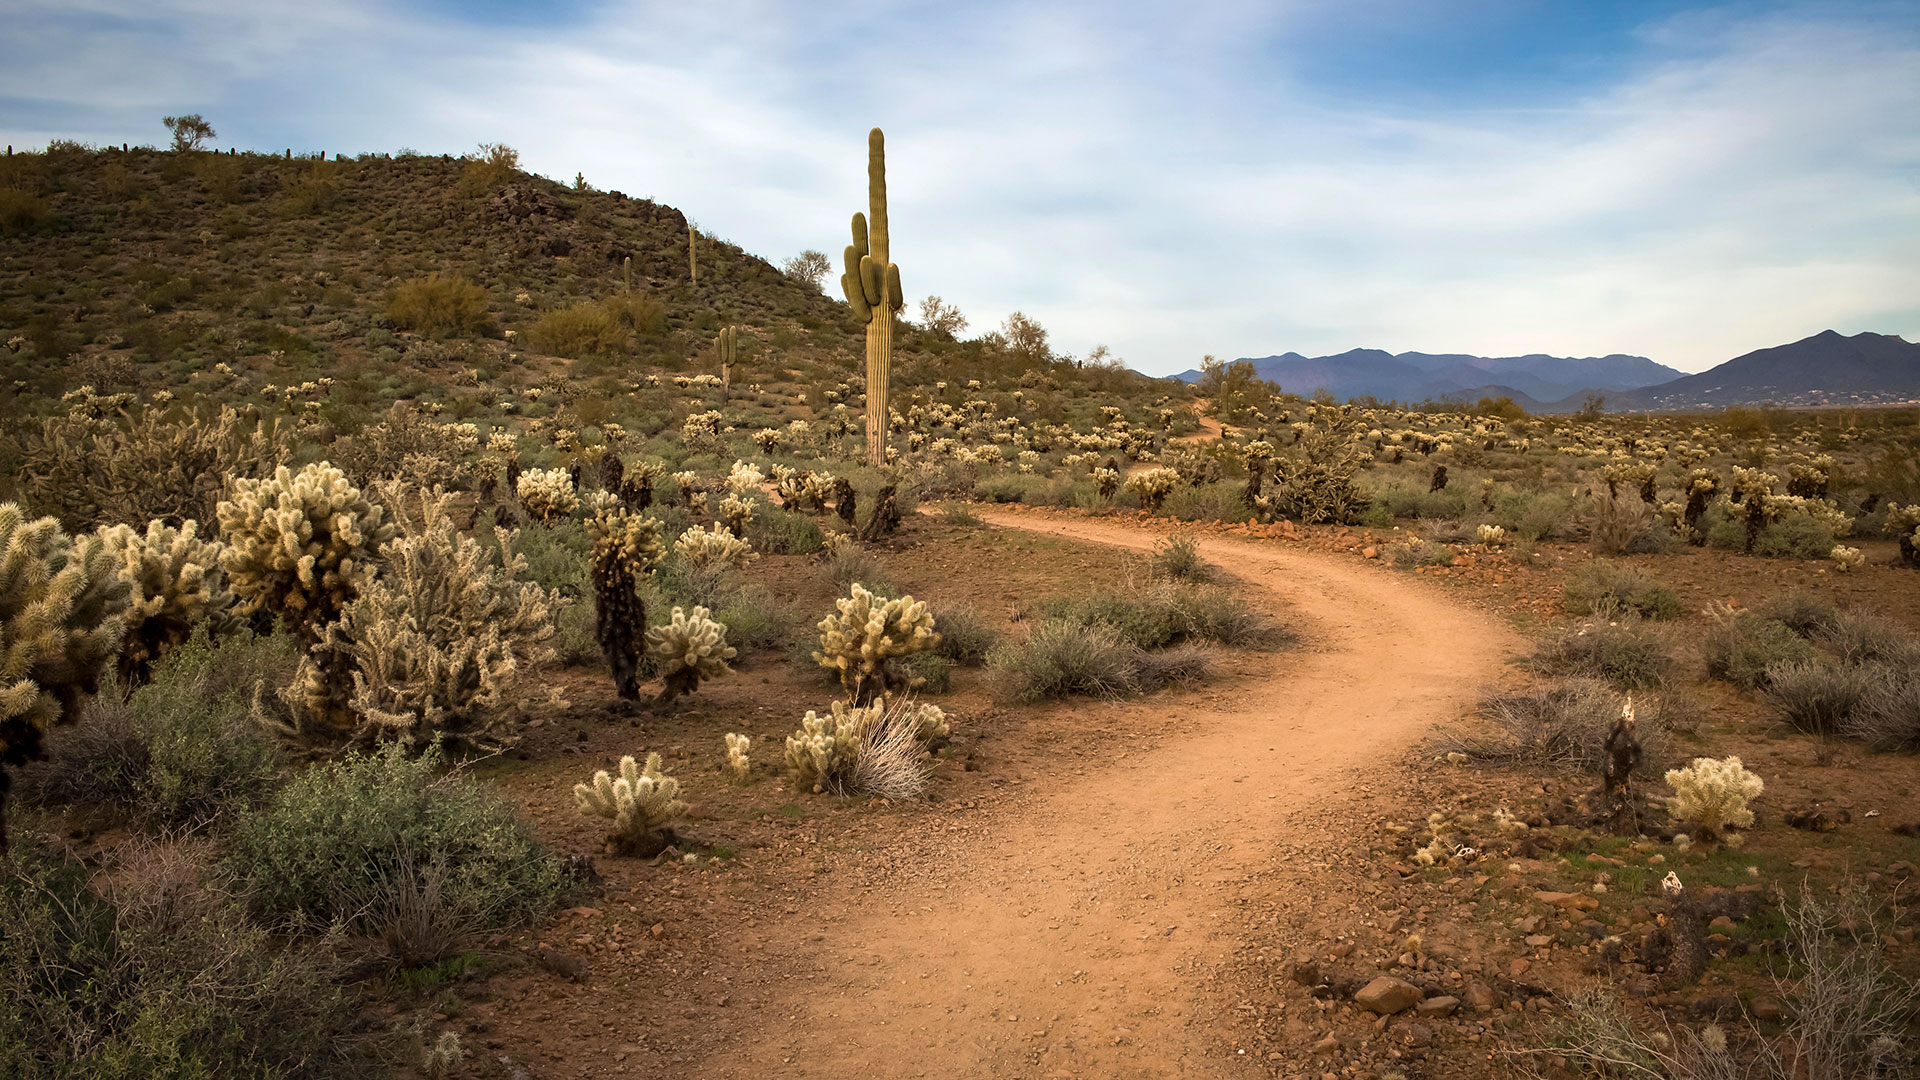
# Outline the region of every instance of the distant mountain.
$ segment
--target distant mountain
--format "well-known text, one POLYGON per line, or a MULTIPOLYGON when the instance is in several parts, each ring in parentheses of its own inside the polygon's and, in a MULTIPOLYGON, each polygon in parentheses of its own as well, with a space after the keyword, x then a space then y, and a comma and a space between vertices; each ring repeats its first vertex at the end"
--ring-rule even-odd
MULTIPOLYGON (((1477 397, 1489 387, 1540 403, 1581 396, 1588 390, 1611 392, 1635 390, 1678 379, 1682 373, 1642 357, 1617 354, 1602 357, 1566 358, 1538 354, 1492 358, 1461 354, 1390 353, 1374 349, 1355 349, 1341 354, 1310 358, 1293 352, 1251 360, 1257 374, 1292 392, 1308 396, 1323 388, 1340 399, 1366 395, 1409 403, 1431 399, 1477 397)), ((1195 381, 1200 372, 1192 369, 1175 377, 1195 381)))
POLYGON ((1749 352, 1703 372, 1619 395, 1609 395, 1608 408, 1652 410, 1719 408, 1733 404, 1773 404, 1793 407, 1892 404, 1920 401, 1920 345, 1897 336, 1865 332, 1849 337, 1829 330, 1793 343, 1749 352))

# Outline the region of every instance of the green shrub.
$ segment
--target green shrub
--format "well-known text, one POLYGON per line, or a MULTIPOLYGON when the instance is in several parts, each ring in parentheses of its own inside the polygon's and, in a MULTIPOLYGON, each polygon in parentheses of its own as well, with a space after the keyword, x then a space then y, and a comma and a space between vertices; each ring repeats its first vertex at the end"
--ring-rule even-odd
POLYGON ((1191 686, 1202 683, 1216 674, 1215 653, 1203 644, 1188 643, 1161 650, 1134 650, 1132 680, 1135 689, 1146 691, 1161 689, 1171 685, 1191 686))
POLYGON ((433 274, 403 281, 396 288, 387 308, 388 317, 401 328, 436 338, 485 333, 492 327, 485 290, 472 282, 456 275, 433 274))
POLYGON ((785 626, 772 593, 760 585, 746 584, 732 591, 714 611, 712 618, 728 627, 727 641, 743 653, 751 650, 777 647, 785 636, 785 626))
POLYGON ((1677 594, 1642 571, 1629 565, 1605 560, 1596 560, 1576 568, 1569 576, 1563 591, 1563 600, 1568 611, 1577 614, 1589 614, 1608 606, 1633 611, 1644 617, 1657 620, 1674 618, 1682 613, 1682 605, 1677 594))
POLYGON ((1505 491, 1495 497, 1493 518, 1518 539, 1535 541, 1550 540, 1563 536, 1574 514, 1576 503, 1572 497, 1563 494, 1517 491, 1505 491))
POLYGON ((1239 646, 1258 646, 1282 643, 1289 635, 1246 604, 1236 591, 1217 586, 1161 581, 1138 587, 1099 590, 1079 596, 1054 597, 1043 605, 1043 614, 1084 625, 1103 624, 1114 630, 1123 642, 1144 649, 1158 649, 1192 640, 1239 646))
POLYGON ((1854 711, 1844 729, 1846 734, 1864 740, 1880 750, 1920 751, 1920 674, 1912 667, 1882 669, 1882 676, 1871 687, 1862 706, 1854 711))
MULTIPOLYGON (((444 760, 436 747, 412 760, 397 743, 373 753, 348 757, 297 776, 268 803, 238 820, 225 865, 248 890, 255 911, 275 927, 298 932, 322 931, 337 926, 372 938, 391 937, 405 918, 432 924, 437 933, 451 927, 485 930, 514 926, 548 910, 566 889, 565 875, 508 803, 463 774, 438 775, 444 760)), ((391 943, 412 963, 431 962, 409 943, 391 943)), ((450 945, 458 935, 443 933, 450 945)))
POLYGON ((1648 689, 1664 684, 1673 665, 1664 640, 1636 614, 1611 612, 1588 619, 1542 644, 1528 661, 1530 667, 1541 674, 1602 680, 1622 690, 1648 689))
POLYGON ((161 826, 191 826, 250 804, 272 784, 279 763, 276 747, 254 721, 250 709, 256 680, 271 688, 286 684, 298 659, 291 638, 282 634, 257 639, 248 634, 211 644, 202 633, 178 648, 154 669, 152 681, 124 701, 111 692, 92 701, 86 723, 60 732, 51 744, 48 758, 23 774, 21 797, 29 803, 113 807, 134 820, 161 826))
POLYGON ((115 853, 116 865, 95 884, 77 861, 36 844, 19 844, 0 876, 0 1070, 11 1080, 140 1080, 150 1077, 262 1080, 367 1075, 348 1053, 353 1017, 334 981, 336 973, 316 956, 277 947, 268 932, 251 920, 220 878, 209 879, 185 847, 138 844, 115 853))
POLYGON ((1889 619, 1860 610, 1836 611, 1828 622, 1813 628, 1812 636, 1848 664, 1871 664, 1897 668, 1920 669, 1920 640, 1889 619))
POLYGON ((0 235, 19 235, 35 231, 51 220, 51 211, 46 200, 32 193, 14 188, 0 186, 0 235))
POLYGON ((823 548, 824 537, 818 525, 805 515, 773 506, 760 506, 747 528, 748 538, 756 550, 768 554, 811 554, 823 548))
POLYGON ((1125 642, 1113 628, 1104 624, 1087 624, 1070 619, 1050 618, 1035 624, 1024 642, 1000 644, 988 656, 986 668, 989 685, 996 698, 1018 704, 1072 695, 1118 696, 1134 689, 1134 647, 1125 642))
POLYGON ((1782 621, 1747 612, 1718 612, 1715 627, 1707 633, 1702 643, 1708 674, 1745 689, 1756 689, 1766 685, 1768 669, 1784 664, 1812 662, 1818 658, 1817 650, 1782 621))
POLYGON ((966 503, 954 502, 947 502, 942 507, 942 519, 949 524, 967 527, 977 526, 981 524, 981 519, 966 503))
POLYGON ((1804 514, 1795 513, 1787 516, 1764 527, 1755 541, 1754 553, 1761 556, 1811 560, 1825 560, 1837 542, 1834 530, 1829 524, 1804 514))
POLYGON ((1187 534, 1176 534, 1164 538, 1155 544, 1150 560, 1150 568, 1156 576, 1178 581, 1203 582, 1211 580, 1214 568, 1201 557, 1194 538, 1187 534))
POLYGON ((1842 615, 1838 607, 1828 599, 1807 591, 1796 589, 1769 599, 1756 610, 1760 616, 1780 621, 1802 637, 1810 639, 1825 635, 1835 629, 1842 615))
POLYGON ((836 594, 845 594, 852 584, 860 583, 871 591, 887 596, 899 596, 902 591, 891 579, 876 558, 866 550, 852 544, 845 544, 836 549, 824 564, 825 574, 834 585, 836 594))
POLYGON ((1039 504, 1047 501, 1045 497, 1050 489, 1050 483, 1046 478, 1030 474, 1002 473, 981 478, 974 484, 973 493, 977 500, 995 503, 1022 503, 1039 504))
POLYGON ((929 694, 945 694, 951 689, 951 672, 956 665, 952 660, 933 651, 923 651, 909 656, 899 663, 899 669, 910 680, 921 680, 914 690, 929 694))
POLYGON ((529 343, 544 353, 574 359, 611 355, 625 349, 627 334, 616 317, 601 304, 584 300, 569 306, 546 313, 527 330, 529 343))
POLYGON ((1842 664, 1823 657, 1811 660, 1776 663, 1766 668, 1764 692, 1769 702, 1791 726, 1800 731, 1820 735, 1835 734, 1849 727, 1863 708, 1881 676, 1877 669, 1842 664))
POLYGON ((560 604, 556 617, 556 634, 550 643, 555 653, 556 660, 566 666, 589 666, 601 660, 601 651, 594 634, 594 614, 591 602, 567 599, 560 604))
POLYGON ((1244 485, 1238 482, 1217 481, 1199 486, 1178 485, 1166 496, 1161 509, 1166 516, 1182 521, 1215 521, 1244 522, 1250 518, 1251 512, 1244 499, 1244 485))
POLYGON ((591 595, 587 557, 589 542, 583 525, 578 521, 567 520, 551 525, 535 525, 520 530, 515 549, 527 560, 526 577, 544 588, 558 591, 563 597, 573 600, 585 599, 591 595))
POLYGON ((964 667, 982 665, 1000 637, 999 633, 985 623, 971 608, 955 605, 938 607, 936 615, 937 629, 942 639, 933 652, 964 667))
POLYGON ((1447 545, 1416 538, 1389 547, 1389 555, 1394 564, 1402 570, 1422 566, 1450 566, 1454 559, 1454 551, 1447 545))

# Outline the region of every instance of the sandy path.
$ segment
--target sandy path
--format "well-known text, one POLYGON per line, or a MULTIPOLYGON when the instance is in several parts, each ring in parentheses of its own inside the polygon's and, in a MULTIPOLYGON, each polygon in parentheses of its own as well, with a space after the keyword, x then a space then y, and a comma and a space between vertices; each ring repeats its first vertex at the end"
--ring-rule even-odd
MULTIPOLYGON (((924 855, 849 915, 823 919, 801 946, 813 973, 769 1006, 758 1042, 718 1047, 688 1075, 896 1077, 1016 1076, 1105 1078, 1256 1075, 1251 1059, 1233 1058, 1199 1006, 1196 986, 1233 941, 1236 882, 1271 862, 1288 840, 1287 819, 1368 762, 1387 761, 1434 722, 1457 716, 1498 670, 1515 641, 1497 621, 1453 603, 1425 585, 1327 555, 1244 541, 1202 538, 1201 553, 1245 582, 1256 600, 1307 631, 1308 648, 1250 659, 1254 676, 1173 709, 1152 700, 1085 708, 1164 710, 1179 729, 1141 757, 1118 745, 1104 766, 1079 776, 1052 775, 1008 832, 964 839, 924 855)), ((1111 521, 987 510, 988 523, 1141 550, 1159 534, 1111 521)))

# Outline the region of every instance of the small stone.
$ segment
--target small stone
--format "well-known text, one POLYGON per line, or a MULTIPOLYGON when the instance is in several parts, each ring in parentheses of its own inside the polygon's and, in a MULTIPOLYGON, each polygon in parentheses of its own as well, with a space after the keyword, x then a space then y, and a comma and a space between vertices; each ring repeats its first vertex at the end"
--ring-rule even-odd
POLYGON ((1374 979, 1354 995, 1354 1002, 1361 1007, 1380 1015, 1391 1015, 1412 1007, 1422 1001, 1423 993, 1419 988, 1403 980, 1387 976, 1382 976, 1374 979))
POLYGON ((1317 1055, 1323 1055, 1332 1054, 1340 1048, 1341 1044, 1337 1035, 1330 1033, 1314 1044, 1311 1051, 1317 1055))
POLYGON ((1458 998, 1451 996, 1436 996, 1424 1000, 1416 1006, 1417 1013, 1424 1017, 1444 1018, 1454 1014, 1460 1003, 1458 998))
POLYGON ((1433 1031, 1428 1027, 1419 1023, 1403 1022, 1394 1025, 1391 1031, 1401 1042, 1410 1047, 1419 1048, 1430 1046, 1433 1040, 1433 1031))
POLYGON ((1352 955, 1356 948, 1352 942, 1338 944, 1328 951, 1332 956, 1338 958, 1345 958, 1352 955))
POLYGON ((1524 940, 1527 945, 1534 947, 1540 947, 1545 946, 1551 943, 1552 939, 1550 935, 1542 934, 1533 934, 1525 937, 1524 940))
POLYGON ((649 932, 651 936, 657 939, 664 937, 666 930, 663 923, 656 923, 651 925, 649 932))
POLYGON ((1709 928, 1712 932, 1731 934, 1737 930, 1737 924, 1728 916, 1722 915, 1713 919, 1709 924, 1709 928))
POLYGON ((1751 1007, 1752 1017, 1758 1021, 1777 1021, 1783 1016, 1783 1009, 1780 1003, 1771 999, 1764 998, 1755 1001, 1751 1007))
POLYGON ((1477 1011, 1488 1011, 1495 1005, 1495 995, 1491 988, 1483 982, 1477 980, 1468 982, 1463 991, 1467 1003, 1477 1011))
POLYGON ((1531 961, 1524 958, 1515 958, 1509 965, 1509 976, 1517 978, 1525 974, 1531 968, 1531 961))

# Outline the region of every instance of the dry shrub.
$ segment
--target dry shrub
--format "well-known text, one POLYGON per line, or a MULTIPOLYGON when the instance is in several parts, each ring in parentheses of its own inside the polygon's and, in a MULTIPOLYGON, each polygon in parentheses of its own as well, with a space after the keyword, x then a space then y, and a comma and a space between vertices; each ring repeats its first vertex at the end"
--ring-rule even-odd
POLYGON ((1134 689, 1134 656, 1138 650, 1123 640, 1111 625, 1051 617, 1035 624, 1024 642, 1002 644, 990 653, 986 667, 988 682, 997 698, 1022 703, 1073 695, 1106 697, 1122 695, 1134 689))
POLYGON ((528 340, 543 353, 575 359, 610 355, 623 350, 627 342, 627 333, 616 316, 600 303, 585 300, 544 314, 528 331, 528 340))
POLYGON ((1664 685, 1673 665, 1666 641, 1636 613, 1608 611, 1587 619, 1541 645, 1527 662, 1532 669, 1544 675, 1600 679, 1624 690, 1642 690, 1664 685))
POLYGON ((1604 494, 1596 496, 1589 518, 1589 542, 1594 553, 1602 555, 1617 555, 1646 550, 1654 521, 1654 508, 1635 496, 1616 497, 1604 494))
POLYGON ((1644 617, 1659 620, 1675 618, 1682 613, 1682 605, 1676 593, 1641 570, 1628 564, 1597 560, 1579 567, 1570 573, 1563 591, 1563 600, 1568 611, 1578 614, 1590 614, 1609 606, 1634 612, 1644 617))
POLYGON ((1825 656, 1806 660, 1781 662, 1770 666, 1765 671, 1764 693, 1769 702, 1791 726, 1800 731, 1824 736, 1838 733, 1851 727, 1862 712, 1876 687, 1890 675, 1876 668, 1837 663, 1825 656))
POLYGON ((1817 650, 1784 623, 1749 612, 1720 609, 1714 612, 1715 625, 1702 641, 1708 674, 1745 689, 1756 689, 1766 685, 1769 670, 1786 663, 1808 663, 1818 658, 1817 650))
MULTIPOLYGON (((1604 743, 1609 730, 1621 716, 1626 697, 1598 679, 1567 679, 1542 688, 1490 695, 1480 703, 1478 714, 1487 726, 1451 729, 1440 734, 1440 748, 1486 762, 1516 764, 1581 773, 1598 773, 1605 761, 1604 743)), ((1650 774, 1672 754, 1670 733, 1685 726, 1686 702, 1670 696, 1636 697, 1639 736, 1645 757, 1643 766, 1650 774)))

